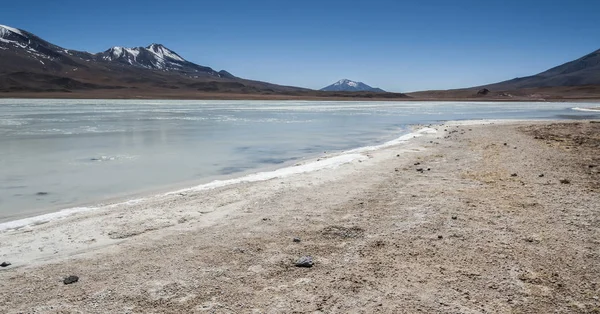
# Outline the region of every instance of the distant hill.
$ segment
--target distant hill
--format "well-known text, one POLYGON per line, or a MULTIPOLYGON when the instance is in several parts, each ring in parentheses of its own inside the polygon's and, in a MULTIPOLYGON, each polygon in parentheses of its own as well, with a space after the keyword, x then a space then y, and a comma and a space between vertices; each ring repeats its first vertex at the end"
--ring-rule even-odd
POLYGON ((514 79, 487 85, 480 87, 492 90, 511 90, 527 88, 552 87, 567 86, 600 85, 600 49, 573 61, 568 62, 535 75, 514 79))
POLYGON ((361 91, 378 92, 386 92, 379 88, 374 88, 361 82, 357 82, 350 80, 346 79, 342 79, 335 83, 326 87, 321 89, 321 91, 336 92, 340 91, 357 92, 361 91))
POLYGON ((535 75, 490 84, 467 88, 447 90, 434 90, 414 92, 409 95, 418 99, 446 99, 450 100, 455 99, 521 100, 542 99, 600 99, 600 49, 591 53, 573 61, 568 62, 535 75))

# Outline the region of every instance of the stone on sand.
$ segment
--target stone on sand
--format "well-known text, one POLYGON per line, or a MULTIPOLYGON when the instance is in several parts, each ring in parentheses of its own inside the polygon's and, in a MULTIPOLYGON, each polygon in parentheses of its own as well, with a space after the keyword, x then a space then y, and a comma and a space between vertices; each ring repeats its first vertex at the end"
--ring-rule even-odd
POLYGON ((308 256, 303 256, 296 261, 295 264, 296 267, 302 267, 309 268, 313 266, 314 264, 312 257, 308 256))

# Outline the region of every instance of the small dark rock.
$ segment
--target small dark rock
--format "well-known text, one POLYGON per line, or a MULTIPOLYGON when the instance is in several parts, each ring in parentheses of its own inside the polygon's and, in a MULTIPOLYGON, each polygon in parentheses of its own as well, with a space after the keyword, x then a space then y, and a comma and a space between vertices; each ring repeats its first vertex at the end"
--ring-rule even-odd
POLYGON ((438 235, 438 239, 443 239, 443 236, 442 235, 438 235))
POLYGON ((416 162, 418 163, 414 163, 415 166, 420 165, 420 162, 416 162))
POLYGON ((593 168, 597 166, 596 165, 588 165, 589 168, 593 168))
POLYGON ((41 196, 47 195, 50 193, 46 192, 37 192, 36 195, 41 196))
POLYGON ((486 95, 490 93, 490 92, 491 91, 486 88, 482 88, 484 89, 480 89, 477 93, 477 95, 486 95))
POLYGON ((400 154, 397 154, 396 157, 400 157, 400 154))
POLYGON ((422 172, 425 170, 423 168, 419 168, 415 170, 418 172, 422 172))
POLYGON ((7 262, 2 262, 0 265, 0 267, 7 267, 11 265, 11 263, 7 262))
POLYGON ((457 216, 455 215, 451 217, 453 220, 457 220, 457 216))
POLYGON ((308 256, 303 256, 296 261, 295 264, 296 267, 304 267, 309 268, 313 266, 314 264, 312 257, 308 256))
POLYGON ((295 237, 294 239, 293 237, 293 242, 299 243, 300 241, 301 243, 301 239, 297 237, 295 237))
POLYGON ((507 146, 507 143, 502 144, 505 146, 507 146))
POLYGON ((427 168, 427 171, 430 171, 431 169, 432 168, 427 168))
POLYGON ((271 219, 268 218, 262 218, 263 221, 267 221, 271 219))
POLYGON ((570 180, 566 179, 561 179, 559 180, 561 184, 570 184, 570 180))
POLYGON ((511 174, 511 177, 515 177, 519 176, 515 173, 511 174))
POLYGON ((544 177, 544 174, 540 174, 539 177, 544 177))
POLYGON ((78 282, 79 278, 80 277, 72 275, 65 278, 64 277, 63 283, 66 285, 72 284, 78 282))

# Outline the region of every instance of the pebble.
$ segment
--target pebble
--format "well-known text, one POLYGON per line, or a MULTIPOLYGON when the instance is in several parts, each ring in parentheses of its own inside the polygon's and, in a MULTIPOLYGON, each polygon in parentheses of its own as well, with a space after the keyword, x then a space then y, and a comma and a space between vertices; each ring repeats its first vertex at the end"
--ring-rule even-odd
POLYGON ((80 277, 72 275, 65 278, 64 277, 63 283, 66 285, 72 284, 78 282, 79 278, 80 277))
POLYGON ((37 192, 36 195, 41 196, 47 195, 50 193, 46 192, 37 192))
POLYGON ((302 267, 309 268, 313 266, 314 264, 311 256, 303 256, 296 261, 295 264, 296 267, 302 267))
POLYGON ((4 267, 2 268, 10 266, 12 264, 9 262, 2 262, 0 265, 0 267, 4 267))
POLYGON ((539 177, 544 177, 544 174, 540 174, 539 177))
POLYGON ((438 235, 438 239, 443 239, 443 236, 442 235, 438 235))
POLYGON ((301 239, 297 237, 295 237, 294 239, 293 237, 293 242, 297 242, 295 243, 301 242, 301 239))
POLYGON ((515 177, 519 176, 515 173, 511 174, 511 177, 515 177))
POLYGON ((570 184, 570 180, 566 179, 561 179, 559 180, 561 184, 570 184))
POLYGON ((457 218, 457 216, 452 216, 451 218, 454 220, 458 219, 457 218))

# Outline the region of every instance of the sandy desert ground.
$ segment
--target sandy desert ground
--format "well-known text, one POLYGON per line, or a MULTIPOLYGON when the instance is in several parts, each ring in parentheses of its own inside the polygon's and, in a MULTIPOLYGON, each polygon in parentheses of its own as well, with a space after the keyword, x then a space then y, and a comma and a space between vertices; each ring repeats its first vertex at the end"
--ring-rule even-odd
POLYGON ((457 122, 435 127, 438 131, 386 149, 360 152, 361 157, 339 167, 259 182, 244 183, 203 191, 186 191, 140 203, 83 213, 61 220, 0 232, 0 260, 13 264, 0 270, 1 313, 600 313, 600 123, 596 121, 560 122, 486 122, 471 124, 457 122), (309 255, 315 263, 311 268, 294 266, 296 260, 309 255), (80 280, 67 286, 62 280, 72 274, 80 280))

